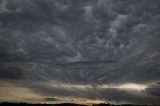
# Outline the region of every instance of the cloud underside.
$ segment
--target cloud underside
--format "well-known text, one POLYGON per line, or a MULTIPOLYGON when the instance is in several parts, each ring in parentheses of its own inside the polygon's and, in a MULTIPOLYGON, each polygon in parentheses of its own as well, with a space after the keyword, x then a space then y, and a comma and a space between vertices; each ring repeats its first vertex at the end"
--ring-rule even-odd
POLYGON ((6 80, 6 81, 0 82, 1 85, 0 88, 1 93, 0 94, 1 95, 0 100, 5 101, 20 102, 41 103, 77 103, 84 104, 103 103, 107 103, 122 104, 126 103, 137 104, 152 104, 153 100, 157 100, 159 99, 159 95, 158 91, 160 90, 159 87, 160 86, 158 83, 153 85, 145 85, 129 83, 123 84, 100 85, 79 85, 69 84, 58 82, 49 82, 27 81, 10 81, 6 80), (16 83, 16 84, 13 83, 17 82, 16 83))
MULTIPOLYGON (((159 89, 160 63, 160 51, 159 47, 160 43, 160 8, 159 10, 160 0, 88 0, 26 0, 16 0, 12 1, 8 0, 0 0, 0 81, 4 83, 0 86, 0 91, 10 91, 10 87, 14 85, 15 89, 22 89, 21 92, 31 92, 26 98, 38 98, 38 101, 60 101, 61 97, 67 98, 75 97, 87 100, 91 103, 88 99, 94 99, 98 102, 105 101, 137 103, 146 103, 146 99, 151 104, 153 99, 158 99, 160 95, 159 89), (9 87, 2 88, 9 82, 9 87), (134 95, 133 90, 137 92, 134 95), (54 81, 53 85, 49 85, 54 81), (19 86, 23 88, 15 88, 19 86)), ((0 93, 0 95, 4 95, 7 93, 0 93)))

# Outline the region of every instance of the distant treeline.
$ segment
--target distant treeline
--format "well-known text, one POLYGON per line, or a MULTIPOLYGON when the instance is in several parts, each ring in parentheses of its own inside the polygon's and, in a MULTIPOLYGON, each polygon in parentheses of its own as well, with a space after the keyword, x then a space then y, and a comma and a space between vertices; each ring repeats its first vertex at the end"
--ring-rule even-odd
MULTIPOLYGON (((89 105, 75 104, 69 103, 55 104, 36 104, 22 103, 13 103, 5 102, 1 102, 0 105, 3 106, 87 106, 89 105)), ((109 104, 94 104, 91 106, 150 106, 148 105, 137 105, 127 104, 117 105, 111 104, 107 103, 109 104)), ((154 106, 159 106, 157 105, 151 105, 154 106)))
MULTIPOLYGON (((91 106, 150 106, 148 105, 137 105, 129 104, 125 104, 117 105, 111 104, 107 103, 109 104, 94 104, 91 106)), ((153 106, 153 105, 152 104, 152 106, 153 106)))

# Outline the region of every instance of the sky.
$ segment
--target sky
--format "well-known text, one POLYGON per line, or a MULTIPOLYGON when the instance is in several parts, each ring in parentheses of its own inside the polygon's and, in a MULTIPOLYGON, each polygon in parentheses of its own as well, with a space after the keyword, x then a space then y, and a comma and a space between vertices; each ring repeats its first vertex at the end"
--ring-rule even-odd
POLYGON ((108 103, 120 104, 124 103, 139 104, 160 104, 160 98, 160 0, 0 0, 0 101, 24 102, 35 103, 79 103, 83 104, 100 103, 108 103))

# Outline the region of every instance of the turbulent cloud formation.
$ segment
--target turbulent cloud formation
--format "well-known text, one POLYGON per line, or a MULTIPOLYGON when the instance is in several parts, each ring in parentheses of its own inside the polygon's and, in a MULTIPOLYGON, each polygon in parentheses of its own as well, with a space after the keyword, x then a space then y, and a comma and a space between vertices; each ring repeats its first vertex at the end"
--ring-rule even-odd
MULTIPOLYGON (((45 95, 44 101, 61 101, 54 98, 59 97, 75 97, 88 100, 89 99, 93 99, 118 103, 138 103, 142 104, 148 102, 148 104, 152 103, 152 100, 160 98, 159 93, 160 59, 160 51, 159 47, 160 43, 160 0, 13 0, 0 0, 0 81, 16 84, 13 86, 20 86, 30 90, 38 95, 44 97, 45 95), (47 96, 53 96, 53 98, 48 98, 47 96)), ((3 82, 2 86, 5 85, 3 82)))

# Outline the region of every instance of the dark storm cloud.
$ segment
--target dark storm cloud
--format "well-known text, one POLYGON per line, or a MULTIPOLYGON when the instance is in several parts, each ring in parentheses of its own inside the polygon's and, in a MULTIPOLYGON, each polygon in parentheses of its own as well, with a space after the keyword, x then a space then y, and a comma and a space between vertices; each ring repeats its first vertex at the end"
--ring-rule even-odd
MULTIPOLYGON (((160 51, 159 47, 160 43, 160 8, 159 10, 160 1, 156 0, 88 0, 83 1, 79 0, 16 0, 12 1, 8 0, 0 0, 0 79, 18 79, 25 80, 27 79, 39 81, 46 81, 55 80, 73 84, 93 84, 130 83, 139 83, 146 84, 146 83, 159 81, 160 69, 160 51)), ((66 93, 67 91, 63 89, 59 94, 66 93)), ((119 98, 111 98, 114 100, 122 100, 119 98)), ((79 95, 76 90, 74 95, 79 95)), ((112 97, 117 94, 111 93, 112 97)), ((49 90, 41 89, 45 92, 49 90)), ((90 94, 86 93, 85 97, 90 94)), ((125 96, 127 98, 133 96, 125 96)), ((73 93, 71 91, 67 94, 73 93)), ((43 88, 42 85, 39 89, 43 88)))
POLYGON ((22 70, 16 67, 12 67, 4 68, 2 66, 0 70, 1 74, 0 72, 0 77, 3 78, 15 79, 19 79, 23 78, 22 70))

